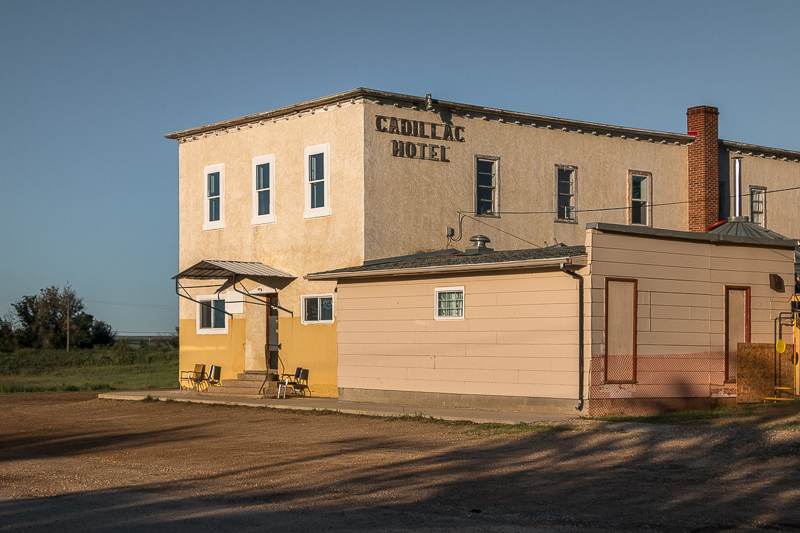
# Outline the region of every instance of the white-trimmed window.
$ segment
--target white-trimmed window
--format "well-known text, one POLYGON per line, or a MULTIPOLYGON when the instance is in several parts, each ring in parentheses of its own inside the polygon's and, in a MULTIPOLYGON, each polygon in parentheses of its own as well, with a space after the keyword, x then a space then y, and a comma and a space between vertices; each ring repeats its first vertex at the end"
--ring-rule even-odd
POLYGON ((271 223, 276 221, 274 206, 275 190, 275 155, 266 155, 258 157, 252 159, 252 173, 253 195, 252 199, 253 209, 251 224, 256 225, 271 223))
POLYGON ((435 288, 434 317, 437 320, 459 320, 464 318, 464 286, 460 287, 435 288))
POLYGON ((752 186, 750 188, 750 206, 751 222, 766 228, 766 220, 765 216, 766 212, 766 187, 752 186))
POLYGON ((475 169, 476 181, 475 198, 476 204, 475 211, 476 215, 486 215, 490 216, 494 215, 499 211, 498 196, 499 158, 491 156, 477 156, 475 160, 475 169))
POLYGON ((652 226, 652 174, 648 172, 633 171, 629 171, 628 182, 628 192, 629 218, 628 223, 632 225, 637 225, 652 226))
POLYGON ((218 164, 204 167, 204 186, 203 188, 204 216, 203 230, 224 229, 224 164, 218 164))
POLYGON ((329 145, 327 143, 306 148, 304 153, 305 161, 305 195, 304 218, 311 218, 331 215, 330 200, 330 176, 329 145))
POLYGON ((333 294, 324 294, 322 295, 308 295, 302 296, 302 324, 334 323, 333 294))
POLYGON ((577 167, 564 165, 556 165, 556 220, 562 222, 576 222, 577 175, 577 167))
POLYGON ((197 334, 228 334, 228 316, 226 313, 226 306, 225 295, 219 294, 214 295, 202 295, 197 297, 197 334))

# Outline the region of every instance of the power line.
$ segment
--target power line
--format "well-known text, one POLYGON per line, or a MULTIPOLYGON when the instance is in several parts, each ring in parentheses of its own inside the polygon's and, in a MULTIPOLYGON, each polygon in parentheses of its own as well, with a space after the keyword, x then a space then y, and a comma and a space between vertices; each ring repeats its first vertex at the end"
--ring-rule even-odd
MULTIPOLYGON (((493 212, 494 215, 519 215, 542 214, 555 214, 556 211, 551 210, 549 211, 501 211, 493 212)), ((618 210, 628 210, 633 208, 630 206, 622 206, 620 207, 614 207, 587 209, 576 209, 572 211, 576 213, 598 212, 618 210)), ((656 207, 696 203, 700 203, 705 200, 696 200, 678 201, 672 202, 654 203, 649 205, 649 207, 656 207)), ((800 186, 780 189, 761 191, 767 194, 771 194, 796 190, 800 190, 800 186)), ((735 197, 734 194, 720 199, 730 199, 735 197)), ((752 195, 748 193, 746 194, 740 194, 740 197, 748 197, 752 195)), ((460 214, 473 211, 456 211, 460 214)))
POLYGON ((173 310, 178 309, 178 306, 156 305, 148 304, 139 304, 116 302, 111 302, 94 300, 84 299, 83 301, 85 302, 98 304, 111 305, 130 307, 146 308, 161 309, 171 309, 173 310))
MULTIPOLYGON (((153 304, 142 304, 118 302, 98 301, 99 300, 82 299, 83 302, 106 305, 110 305, 128 307, 173 310, 177 310, 178 306, 161 305, 153 304)), ((18 298, 0 297, 0 301, 18 301, 22 299, 22 297, 18 298)))
POLYGON ((165 335, 174 336, 176 332, 147 332, 125 331, 119 331, 118 329, 117 333, 135 334, 140 335, 165 335))

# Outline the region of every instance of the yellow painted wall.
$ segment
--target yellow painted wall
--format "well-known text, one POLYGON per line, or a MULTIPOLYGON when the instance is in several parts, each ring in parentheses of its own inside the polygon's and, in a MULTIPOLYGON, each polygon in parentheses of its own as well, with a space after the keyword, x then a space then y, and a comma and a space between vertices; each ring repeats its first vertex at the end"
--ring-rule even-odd
POLYGON ((207 373, 212 365, 221 366, 221 379, 235 379, 237 374, 243 371, 245 351, 245 322, 243 318, 229 318, 227 334, 201 335, 196 334, 196 319, 180 319, 180 332, 179 365, 181 371, 194 370, 195 364, 205 364, 207 373))
POLYGON ((286 373, 293 373, 296 367, 301 367, 309 369, 309 386, 314 396, 338 397, 337 376, 337 366, 336 323, 330 324, 301 325, 301 317, 296 317, 283 317, 279 319, 279 333, 282 346, 281 357, 286 373))

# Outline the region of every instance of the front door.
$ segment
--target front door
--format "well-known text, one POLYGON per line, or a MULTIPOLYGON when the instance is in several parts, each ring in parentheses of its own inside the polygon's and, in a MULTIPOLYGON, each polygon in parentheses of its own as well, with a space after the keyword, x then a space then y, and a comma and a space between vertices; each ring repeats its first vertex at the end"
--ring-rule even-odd
POLYGON ((278 370, 279 337, 278 332, 278 310, 273 307, 267 307, 267 331, 265 349, 265 354, 268 370, 278 370))

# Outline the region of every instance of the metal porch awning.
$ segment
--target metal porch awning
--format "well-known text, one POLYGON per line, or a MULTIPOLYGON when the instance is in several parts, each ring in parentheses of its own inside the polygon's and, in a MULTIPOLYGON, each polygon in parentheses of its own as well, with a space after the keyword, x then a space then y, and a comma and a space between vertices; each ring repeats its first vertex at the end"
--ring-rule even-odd
POLYGON ((281 278, 289 280, 297 279, 296 277, 286 272, 259 262, 226 261, 212 260, 203 260, 181 272, 172 278, 176 280, 181 279, 195 279, 200 280, 223 279, 228 279, 233 277, 250 278, 281 278))
MULTIPOLYGON (((212 307, 208 302, 197 300, 190 295, 187 289, 216 287, 216 292, 220 292, 227 287, 245 297, 240 304, 252 304, 280 309, 293 315, 292 311, 274 303, 269 300, 259 300, 258 296, 265 297, 269 293, 257 291, 253 293, 247 291, 241 283, 243 279, 250 279, 255 281, 278 280, 283 281, 278 285, 285 285, 298 278, 286 272, 259 262, 226 261, 214 260, 203 260, 174 276, 176 294, 182 298, 189 300, 203 306, 212 307), (187 287, 182 286, 179 281, 183 279, 200 280, 225 280, 220 286, 212 285, 206 285, 187 287)), ((277 293, 276 289, 268 288, 271 293, 277 293)), ((231 312, 221 310, 227 315, 232 316, 231 312)))

